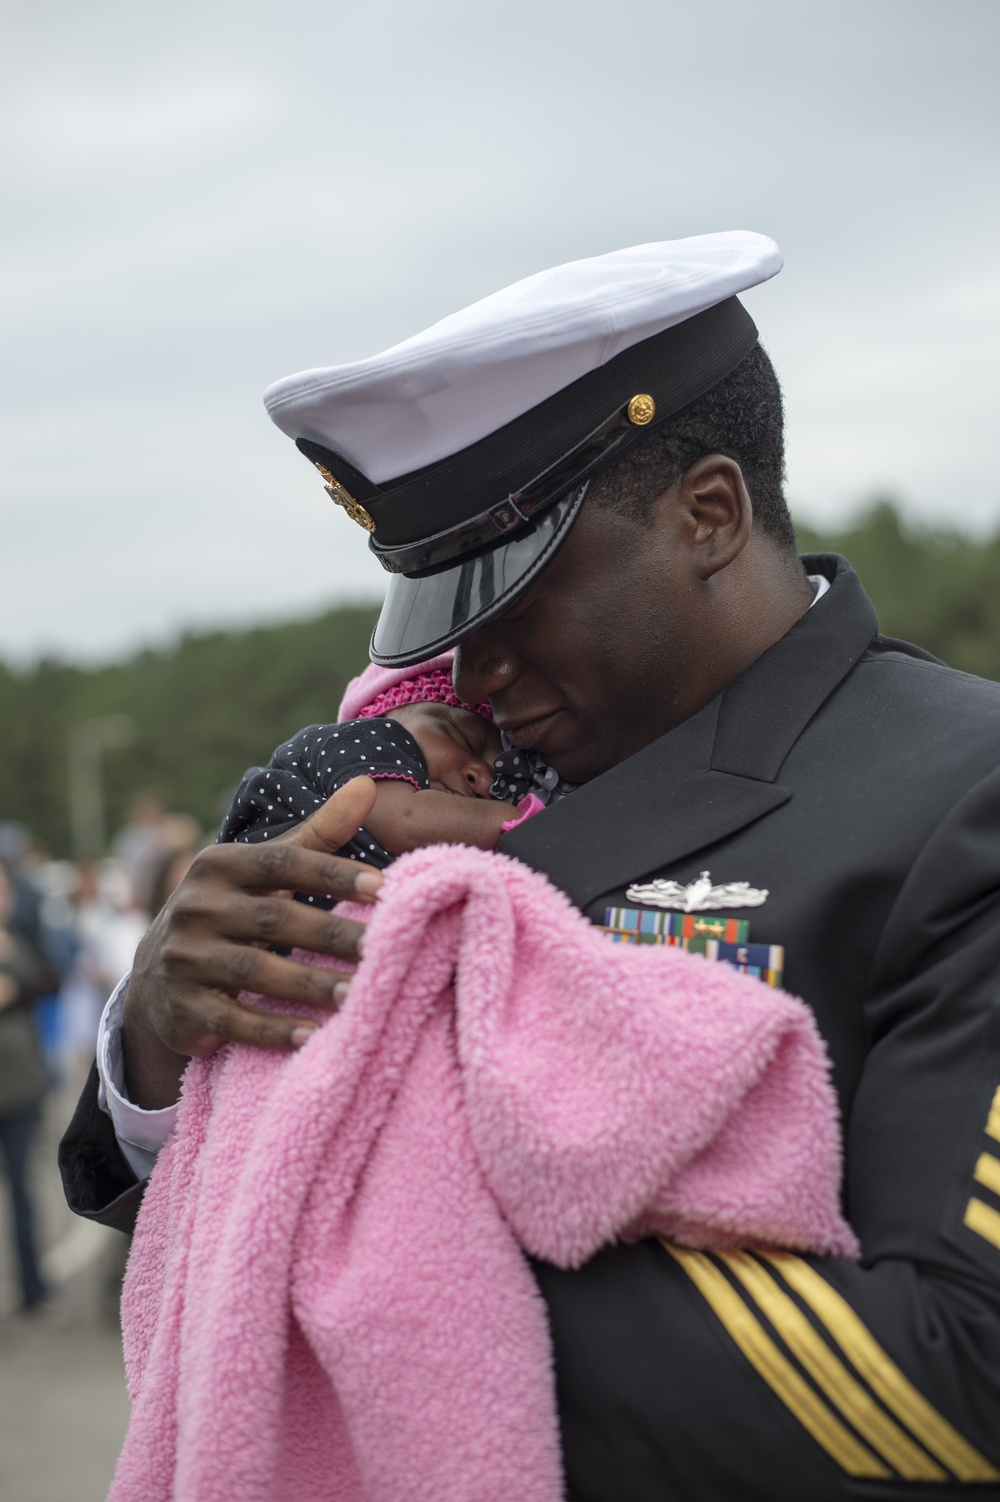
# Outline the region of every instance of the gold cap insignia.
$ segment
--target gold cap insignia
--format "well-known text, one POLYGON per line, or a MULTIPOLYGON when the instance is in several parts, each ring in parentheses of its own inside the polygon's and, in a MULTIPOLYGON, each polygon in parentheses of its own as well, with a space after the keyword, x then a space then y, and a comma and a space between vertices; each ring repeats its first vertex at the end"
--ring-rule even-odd
POLYGON ((376 523, 368 512, 349 492, 325 466, 317 461, 313 461, 326 483, 325 488, 331 499, 346 512, 351 519, 371 534, 376 530, 376 523))
POLYGON ((631 423, 638 426, 644 426, 649 424, 655 415, 656 407, 654 399, 649 394, 637 394, 632 397, 628 404, 627 411, 628 418, 631 423))

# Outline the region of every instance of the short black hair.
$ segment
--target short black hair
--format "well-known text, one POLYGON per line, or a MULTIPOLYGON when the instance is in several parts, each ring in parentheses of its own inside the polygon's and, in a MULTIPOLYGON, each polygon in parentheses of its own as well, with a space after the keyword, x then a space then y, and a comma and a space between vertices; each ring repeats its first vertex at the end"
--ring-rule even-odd
POLYGON ((723 381, 647 434, 617 463, 596 478, 593 492, 598 504, 609 506, 636 521, 648 521, 654 501, 704 455, 720 452, 740 465, 753 506, 755 525, 782 548, 795 549, 795 534, 784 496, 785 479, 782 396, 778 379, 768 355, 758 342, 723 381))

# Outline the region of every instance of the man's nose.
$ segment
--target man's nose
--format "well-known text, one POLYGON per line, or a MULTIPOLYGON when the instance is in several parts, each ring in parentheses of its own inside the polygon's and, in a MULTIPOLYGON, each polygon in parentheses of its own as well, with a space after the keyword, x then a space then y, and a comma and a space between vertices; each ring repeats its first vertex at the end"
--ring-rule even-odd
POLYGON ((453 687, 459 699, 468 704, 478 704, 498 693, 517 678, 519 667, 515 657, 490 627, 483 627, 463 640, 457 647, 453 667, 453 687))

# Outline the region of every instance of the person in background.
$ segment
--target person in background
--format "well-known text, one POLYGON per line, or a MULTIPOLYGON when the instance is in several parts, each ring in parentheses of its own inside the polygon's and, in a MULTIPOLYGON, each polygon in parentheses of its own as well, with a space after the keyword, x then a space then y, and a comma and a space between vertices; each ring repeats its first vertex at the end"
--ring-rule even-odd
POLYGON ((133 882, 137 900, 142 907, 147 906, 153 876, 168 850, 163 829, 166 811, 160 800, 152 794, 142 793, 132 799, 128 806, 127 821, 112 839, 110 854, 124 865, 133 882))
POLYGON ((161 800, 147 792, 134 797, 129 806, 128 821, 112 840, 110 853, 126 870, 133 884, 135 900, 140 908, 150 911, 154 884, 163 866, 171 857, 190 850, 197 850, 201 840, 201 831, 196 821, 187 814, 168 813, 161 800))
POLYGON ((177 888, 189 869, 198 851, 200 842, 194 841, 179 850, 173 850, 166 854, 154 874, 151 886, 148 908, 148 915, 151 922, 161 910, 168 899, 177 888))
POLYGON ((66 897, 74 944, 73 960, 61 987, 60 1049, 62 1060, 73 1078, 93 1051, 100 1013, 115 982, 116 971, 123 963, 127 966, 147 923, 146 913, 134 905, 131 880, 121 868, 103 869, 96 861, 80 860, 70 872, 66 897))
POLYGON ((19 937, 51 967, 51 979, 58 985, 38 998, 34 1010, 34 1017, 42 1047, 49 1082, 56 1085, 62 1077, 64 1046, 64 1012, 61 988, 71 973, 78 948, 71 912, 61 891, 61 883, 57 873, 59 863, 50 861, 28 827, 15 821, 2 821, 0 825, 0 861, 4 864, 14 892, 13 906, 8 925, 12 933, 19 937))
POLYGON ((38 1130, 41 1103, 47 1088, 47 1078, 33 1011, 40 995, 52 990, 55 978, 50 967, 11 925, 16 899, 15 886, 5 865, 0 864, 0 1152, 10 1197, 15 1245, 24 1309, 36 1310, 49 1296, 40 1268, 28 1169, 32 1149, 38 1130))
POLYGON ((9 921, 11 930, 25 940, 38 955, 42 956, 61 974, 68 968, 72 955, 72 942, 62 926, 47 909, 45 885, 43 875, 47 865, 47 857, 26 826, 12 821, 2 821, 0 825, 0 861, 5 867, 13 892, 13 903, 9 921))

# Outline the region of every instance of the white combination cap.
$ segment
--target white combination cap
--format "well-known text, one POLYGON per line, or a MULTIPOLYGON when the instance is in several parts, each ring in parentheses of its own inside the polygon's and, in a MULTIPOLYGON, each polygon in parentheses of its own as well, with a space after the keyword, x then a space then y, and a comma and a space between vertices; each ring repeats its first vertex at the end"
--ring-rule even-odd
POLYGON ((540 272, 443 319, 424 332, 364 361, 294 374, 270 386, 264 398, 270 416, 321 472, 333 499, 371 533, 370 545, 393 578, 371 654, 386 665, 404 665, 439 652, 507 608, 545 564, 569 530, 593 474, 622 455, 644 432, 688 405, 729 374, 756 342, 756 327, 735 296, 775 275, 782 265, 780 250, 770 238, 745 230, 637 246, 540 272))

